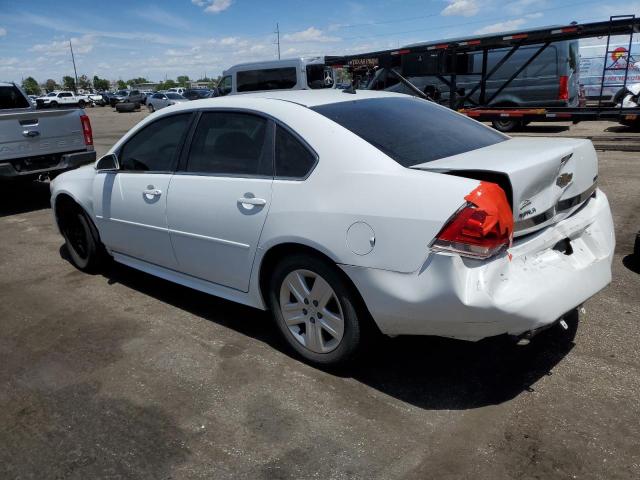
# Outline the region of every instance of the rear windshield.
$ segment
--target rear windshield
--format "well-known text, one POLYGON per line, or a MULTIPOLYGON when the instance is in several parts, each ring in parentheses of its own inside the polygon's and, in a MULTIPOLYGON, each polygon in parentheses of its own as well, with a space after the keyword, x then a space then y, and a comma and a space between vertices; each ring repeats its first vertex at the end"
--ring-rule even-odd
POLYGON ((312 109, 346 128, 374 146, 403 166, 408 167, 463 153, 505 141, 508 137, 477 122, 431 102, 408 96, 404 97, 364 99, 316 106, 312 109))
POLYGON ((0 110, 29 108, 31 105, 28 101, 15 86, 0 86, 0 110))

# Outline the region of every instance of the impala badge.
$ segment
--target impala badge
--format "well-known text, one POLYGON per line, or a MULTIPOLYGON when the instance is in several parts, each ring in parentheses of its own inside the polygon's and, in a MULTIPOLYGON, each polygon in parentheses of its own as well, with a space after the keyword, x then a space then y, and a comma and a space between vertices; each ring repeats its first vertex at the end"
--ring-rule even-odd
POLYGON ((527 199, 520 203, 520 207, 518 208, 522 211, 523 210, 530 205, 531 205, 531 200, 527 199))
POLYGON ((562 188, 566 187, 572 180, 573 177, 573 173, 563 173, 558 177, 556 181, 556 185, 562 188))

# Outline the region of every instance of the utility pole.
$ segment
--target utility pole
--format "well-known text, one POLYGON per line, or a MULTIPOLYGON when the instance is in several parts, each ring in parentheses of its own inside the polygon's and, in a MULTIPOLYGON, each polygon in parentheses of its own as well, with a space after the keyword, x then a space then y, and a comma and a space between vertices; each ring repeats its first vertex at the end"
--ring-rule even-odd
POLYGON ((74 92, 77 92, 78 84, 78 79, 75 61, 71 40, 69 40, 69 44, 71 53, 74 70, 75 81, 75 85, 74 92))
POLYGON ((276 44, 277 42, 277 48, 278 57, 279 61, 281 57, 280 54, 280 38, 279 23, 277 23, 276 26, 276 31, 277 39, 276 44))

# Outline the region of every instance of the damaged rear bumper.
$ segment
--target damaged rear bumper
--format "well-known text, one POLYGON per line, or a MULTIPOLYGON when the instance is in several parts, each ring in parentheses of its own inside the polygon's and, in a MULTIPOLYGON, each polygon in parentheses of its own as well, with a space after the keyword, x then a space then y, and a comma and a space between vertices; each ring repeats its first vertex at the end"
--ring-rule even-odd
POLYGON ((500 334, 518 335, 550 325, 605 287, 611 280, 611 265, 615 244, 612 218, 607 197, 598 189, 594 196, 572 216, 539 232, 517 240, 509 251, 511 258, 506 253, 488 262, 463 258, 455 255, 431 254, 418 272, 409 274, 343 265, 344 270, 354 282, 364 299, 372 316, 383 333, 390 335, 435 335, 475 341, 500 334))

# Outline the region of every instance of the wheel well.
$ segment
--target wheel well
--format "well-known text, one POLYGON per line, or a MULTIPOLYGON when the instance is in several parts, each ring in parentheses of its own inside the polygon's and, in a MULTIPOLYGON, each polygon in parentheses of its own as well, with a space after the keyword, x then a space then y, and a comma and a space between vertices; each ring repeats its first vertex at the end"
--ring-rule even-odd
MULTIPOLYGON (((318 258, 332 265, 336 265, 335 261, 325 254, 314 248, 306 245, 295 243, 283 243, 270 248, 265 254, 260 265, 259 280, 260 293, 262 297, 264 304, 268 306, 268 282, 272 272, 280 260, 287 256, 300 253, 318 258)), ((359 291, 348 275, 340 268, 336 266, 336 270, 343 279, 350 289, 359 307, 359 311, 363 312, 368 321, 365 323, 369 324, 379 332, 379 331, 359 291)))
POLYGON ((59 226, 63 222, 65 217, 69 214, 82 207, 70 196, 66 194, 61 194, 56 197, 54 208, 54 213, 59 226))

